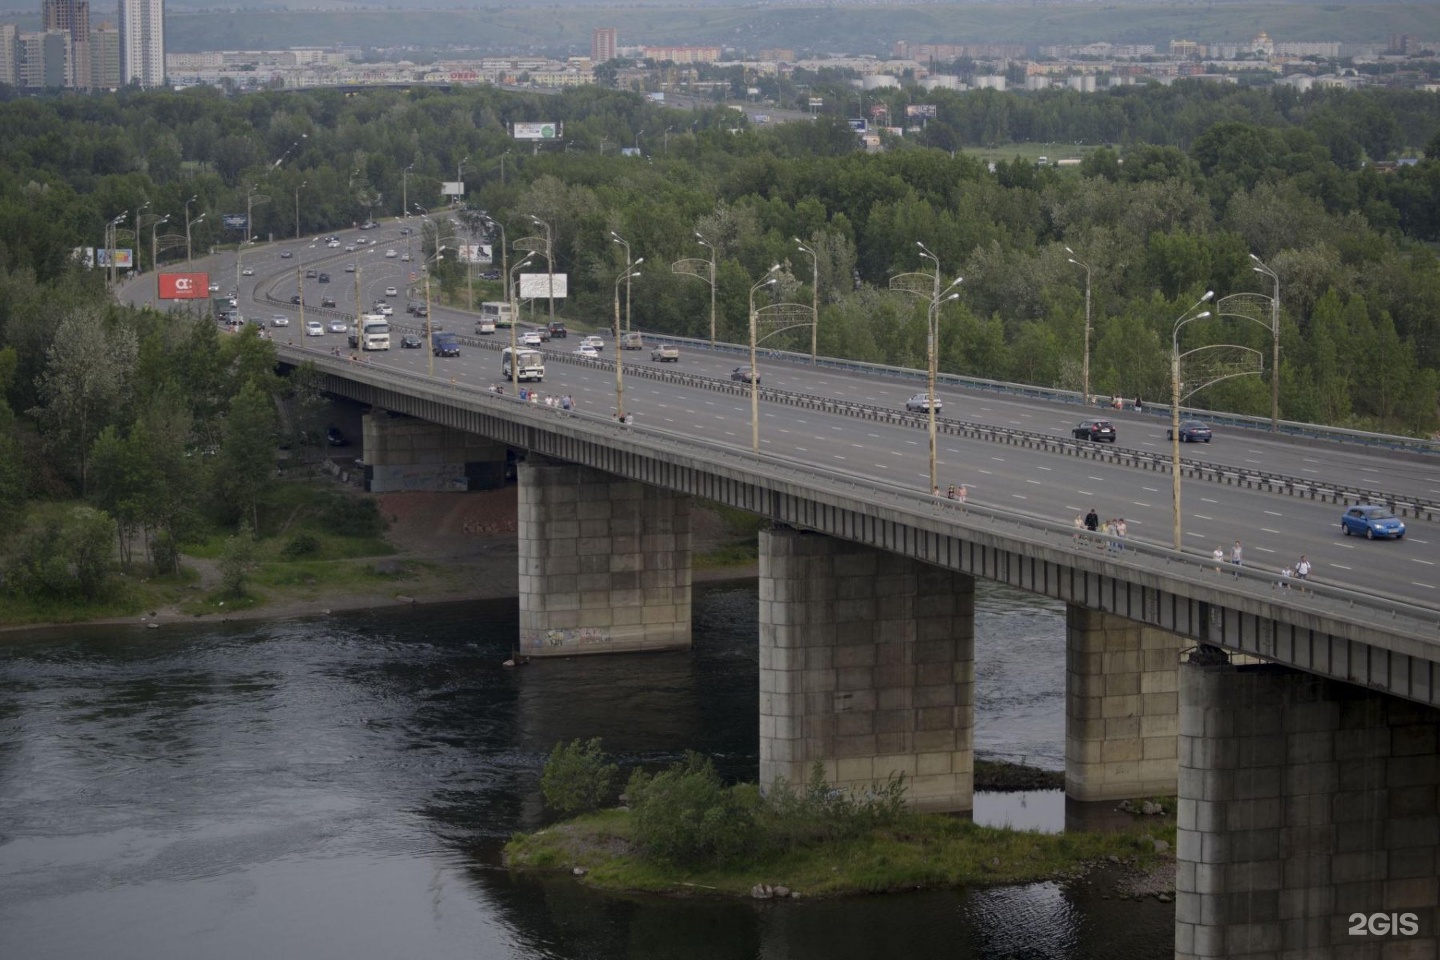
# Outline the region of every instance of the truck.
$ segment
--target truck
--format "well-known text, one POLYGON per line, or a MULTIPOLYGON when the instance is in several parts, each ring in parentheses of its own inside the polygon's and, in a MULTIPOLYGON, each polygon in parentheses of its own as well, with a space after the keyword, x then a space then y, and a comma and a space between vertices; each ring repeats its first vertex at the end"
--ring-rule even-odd
POLYGON ((662 362, 666 361, 673 362, 678 362, 680 354, 678 347, 670 344, 658 344, 651 350, 651 360, 662 362))
POLYGON ((378 314, 362 314, 360 322, 360 328, 358 334, 352 330, 348 337, 349 346, 353 349, 359 347, 366 351, 381 350, 389 351, 390 347, 390 326, 385 316, 378 314))
MULTIPOLYGON (((523 381, 543 381, 545 371, 543 354, 534 348, 521 348, 515 350, 516 357, 514 378, 523 381)), ((506 347, 501 351, 502 363, 502 377, 507 380, 512 379, 511 347, 506 347)))
POLYGON ((458 357, 460 353, 460 342, 454 333, 446 332, 437 332, 432 335, 432 351, 435 356, 444 357, 458 357))

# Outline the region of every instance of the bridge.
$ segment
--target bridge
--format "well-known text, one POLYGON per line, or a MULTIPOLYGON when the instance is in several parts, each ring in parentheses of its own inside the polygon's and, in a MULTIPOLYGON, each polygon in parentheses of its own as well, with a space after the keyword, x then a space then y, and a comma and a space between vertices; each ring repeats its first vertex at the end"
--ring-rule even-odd
MULTIPOLYGON (((973 797, 974 578, 984 577, 1067 603, 1066 794, 1089 802, 1178 793, 1176 956, 1347 956, 1358 947, 1395 956, 1436 956, 1440 940, 1440 607, 1433 601, 1433 465, 1399 450, 1376 454, 1326 442, 1283 442, 1233 429, 1203 460, 1187 460, 1190 550, 1168 549, 1168 464, 1149 447, 1160 421, 1118 416, 1124 446, 1100 450, 1063 435, 1073 412, 1044 423, 1042 400, 946 391, 945 462, 972 490, 966 503, 929 495, 921 418, 903 414, 903 398, 915 385, 842 368, 773 362, 766 373, 762 453, 750 452, 748 386, 728 380, 724 351, 690 351, 680 372, 625 360, 635 427, 615 423, 606 397, 614 387, 614 359, 595 362, 550 348, 545 392, 577 396, 573 412, 495 392, 499 344, 466 337, 465 360, 426 374, 424 351, 399 351, 362 363, 312 348, 299 336, 276 345, 285 364, 313 361, 330 393, 367 405, 363 460, 371 488, 503 482, 507 454, 518 450, 521 653, 538 658, 689 646, 691 497, 701 497, 770 518, 760 544, 760 780, 803 780, 816 760, 834 785, 859 788, 902 773, 919 808, 968 811, 973 797), (1359 498, 1389 501, 1410 518, 1411 534, 1401 543, 1340 542, 1337 505, 1359 498), (1137 532, 1122 543, 1076 531, 1070 516, 1097 500, 1137 532), (1280 583, 1277 568, 1300 551, 1318 558, 1314 581, 1280 583), (1369 925, 1355 933, 1353 914, 1415 915, 1415 935, 1369 925), (1224 530, 1225 543, 1245 532, 1247 564, 1215 563, 1208 550, 1224 530)), ((464 323, 438 310, 434 322, 464 323)))

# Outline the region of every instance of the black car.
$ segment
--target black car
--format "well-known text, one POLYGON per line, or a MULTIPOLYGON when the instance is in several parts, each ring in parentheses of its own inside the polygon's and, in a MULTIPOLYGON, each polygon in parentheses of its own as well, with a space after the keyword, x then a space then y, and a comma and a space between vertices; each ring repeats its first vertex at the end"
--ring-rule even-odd
MULTIPOLYGON (((1212 436, 1211 428, 1200 420, 1185 420, 1180 422, 1178 432, 1180 442, 1211 442, 1212 436)), ((1167 440, 1172 439, 1176 432, 1172 429, 1167 429, 1167 440)))
POLYGON ((302 303, 302 299, 300 295, 297 294, 290 297, 290 303, 293 305, 299 305, 302 303))
POLYGON ((326 440, 329 446, 336 447, 342 447, 349 444, 343 433, 340 429, 334 426, 331 426, 326 428, 326 440))
POLYGON ((564 323, 557 321, 549 324, 547 329, 549 337, 553 339, 560 339, 567 338, 568 334, 564 323))
POLYGON ((497 281, 502 278, 499 271, 490 270, 492 271, 486 271, 481 274, 481 279, 489 281, 497 281))
POLYGON ((733 369, 729 379, 736 381, 760 383, 761 379, 760 375, 756 372, 752 373, 751 368, 747 366, 741 366, 733 369))
POLYGON ((337 308, 337 303, 335 299, 331 297, 322 297, 321 304, 321 308, 337 308))
POLYGON ((1079 423, 1072 431, 1072 436, 1077 439, 1086 439, 1096 442, 1107 441, 1112 443, 1116 442, 1116 432, 1111 420, 1100 418, 1087 418, 1079 423))
POLYGON ((423 346, 421 338, 413 334, 405 334, 401 340, 401 347, 407 349, 417 349, 423 346))
POLYGON ((318 283, 330 283, 330 274, 322 272, 318 276, 318 283))

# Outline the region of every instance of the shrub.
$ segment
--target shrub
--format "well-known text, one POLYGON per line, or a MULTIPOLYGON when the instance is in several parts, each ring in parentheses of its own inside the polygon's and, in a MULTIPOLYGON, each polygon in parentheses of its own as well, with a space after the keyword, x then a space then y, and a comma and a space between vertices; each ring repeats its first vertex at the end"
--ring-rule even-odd
POLYGON ((767 792, 763 809, 763 839, 773 852, 783 852, 815 844, 859 837, 879 827, 895 824, 911 813, 905 802, 904 775, 891 778, 883 784, 874 784, 862 793, 834 788, 825 781, 823 763, 816 761, 804 789, 798 791, 783 779, 777 780, 767 792))
POLYGON ((324 505, 321 518, 326 530, 340 536, 367 537, 377 536, 384 532, 384 525, 376 500, 370 497, 357 498, 342 496, 333 496, 324 505))
POLYGON ((221 578, 222 591, 227 596, 235 598, 245 597, 248 580, 255 567, 255 538, 248 524, 242 524, 238 532, 225 541, 217 562, 221 578))
POLYGON ((301 533, 290 538, 280 551, 281 558, 287 560, 301 559, 314 556, 320 553, 321 543, 315 536, 305 533, 301 533))
POLYGON ((632 811, 633 840, 644 858, 681 867, 704 867, 734 861, 755 849, 755 792, 724 788, 710 761, 690 751, 685 762, 653 776, 637 770, 626 789, 632 811))
POLYGON ((543 796, 547 805, 565 817, 597 810, 614 799, 619 766, 607 762, 599 737, 586 742, 576 739, 569 744, 557 743, 545 764, 541 782, 543 796))

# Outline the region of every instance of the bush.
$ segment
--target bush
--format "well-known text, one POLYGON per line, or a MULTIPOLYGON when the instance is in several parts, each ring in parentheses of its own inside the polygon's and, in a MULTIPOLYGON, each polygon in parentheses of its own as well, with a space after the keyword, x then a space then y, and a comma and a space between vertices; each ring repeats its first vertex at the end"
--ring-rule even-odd
POLYGON ((690 751, 685 762, 652 777, 640 770, 632 776, 626 791, 632 811, 633 840, 645 858, 680 867, 703 867, 733 862, 755 849, 755 792, 724 788, 710 761, 690 751))
POLYGON ((287 560, 297 560, 318 555, 321 550, 321 543, 315 536, 305 533, 301 533, 290 538, 280 551, 281 558, 287 560))
POLYGON ((557 743, 545 764, 541 782, 542 792, 547 806, 564 816, 571 816, 596 810, 614 800, 618 766, 607 762, 598 737, 586 742, 575 740, 569 744, 557 743))
POLYGON ((222 591, 226 596, 239 599, 246 596, 246 586, 255 566, 255 538, 248 524, 242 524, 237 534, 227 538, 222 548, 217 564, 220 573, 222 591))
POLYGON ((883 784, 874 784, 864 793, 835 789, 825 780, 823 764, 817 760, 812 768, 809 781, 802 791, 797 791, 782 778, 772 785, 765 798, 762 837, 772 852, 780 853, 816 844, 859 837, 877 828, 894 824, 910 814, 905 798, 904 776, 893 777, 883 784))
POLYGON ((378 503, 371 497, 358 498, 342 496, 333 496, 324 505, 321 518, 326 530, 340 536, 357 537, 372 537, 382 534, 385 526, 378 509, 378 503))

